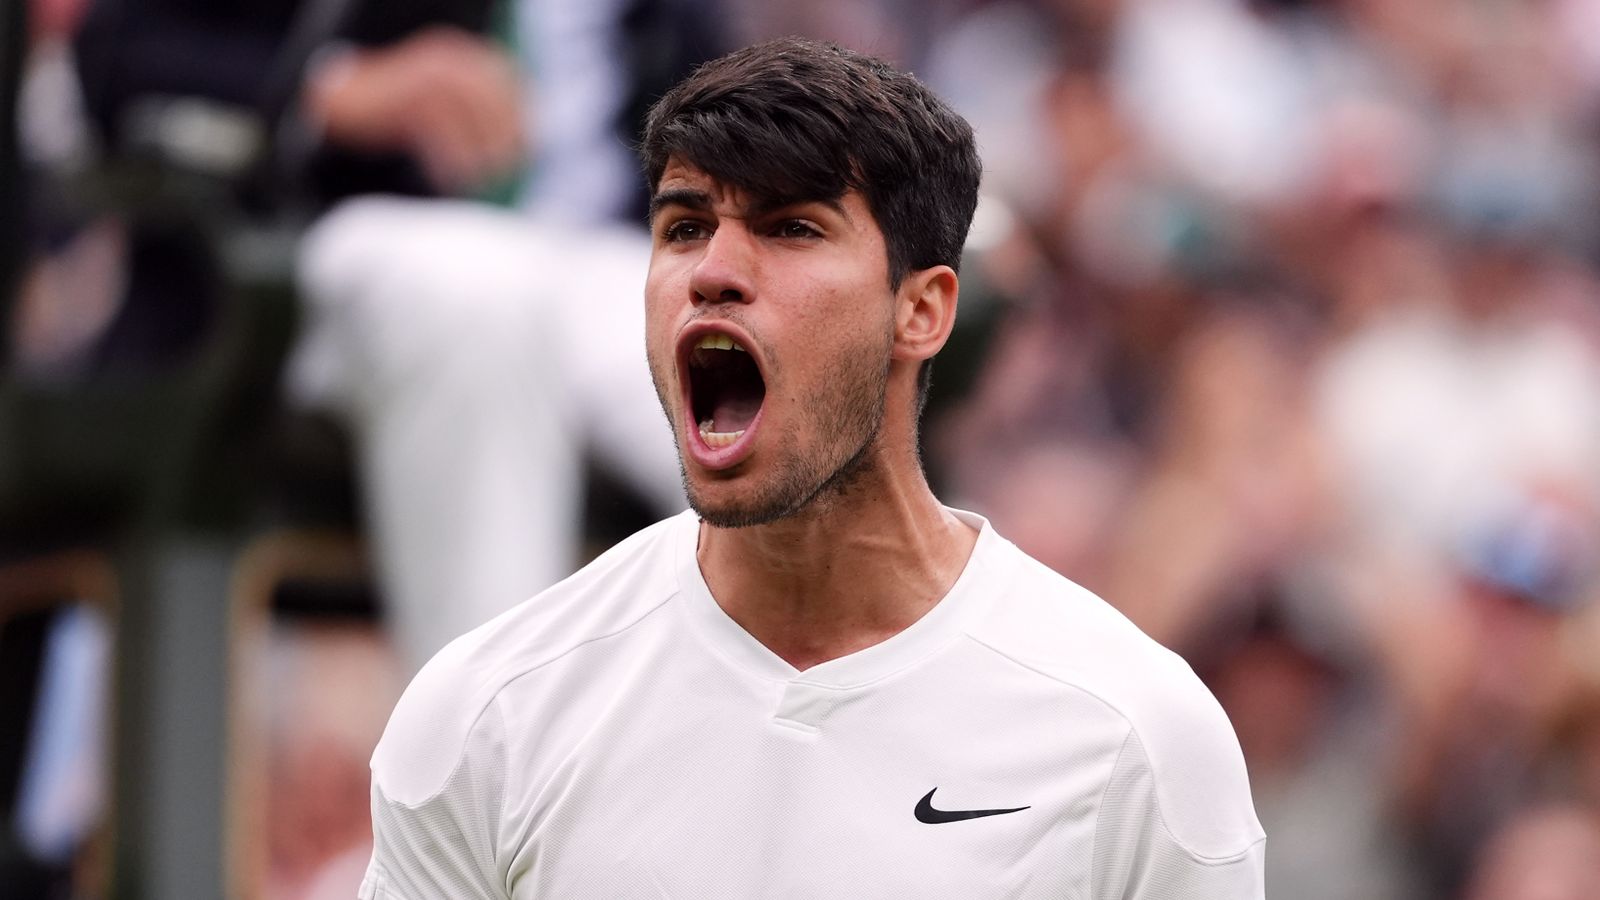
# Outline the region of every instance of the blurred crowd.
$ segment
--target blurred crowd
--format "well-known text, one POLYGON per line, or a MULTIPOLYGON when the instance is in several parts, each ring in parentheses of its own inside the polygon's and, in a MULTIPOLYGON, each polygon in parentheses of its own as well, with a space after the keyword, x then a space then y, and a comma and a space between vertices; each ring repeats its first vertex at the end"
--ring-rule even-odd
MULTIPOLYGON (((582 555, 582 460, 599 457, 658 514, 680 502, 667 436, 644 375, 636 321, 644 255, 638 176, 625 151, 647 100, 698 60, 765 35, 802 32, 879 54, 913 69, 974 123, 985 164, 984 192, 963 272, 963 324, 939 367, 924 435, 926 461, 944 501, 982 513, 1024 550, 1103 596, 1200 672, 1234 721, 1267 835, 1269 896, 1305 900, 1595 900, 1600 897, 1600 385, 1600 0, 844 0, 799 4, 520 0, 511 15, 488 4, 250 2, 220 12, 199 0, 35 0, 33 72, 25 93, 23 143, 30 166, 68 173, 162 138, 191 164, 232 172, 242 209, 304 224, 295 277, 307 315, 285 388, 291 404, 332 407, 355 437, 381 585, 405 672, 463 628, 558 577, 582 555), (190 32, 232 50, 233 72, 192 75, 174 61, 190 32), (255 113, 255 129, 183 125, 189 94, 255 113), (241 132, 270 145, 272 181, 225 156, 241 132), (555 549, 532 566, 527 546, 555 549)), ((15 321, 12 353, 27 377, 70 380, 127 355, 159 358, 190 320, 160 277, 105 299, 107 230, 90 225, 47 241, 15 321), (126 321, 178 318, 141 345, 126 321)), ((326 834, 289 822, 274 847, 272 897, 338 895, 360 863, 359 824, 323 809, 326 834)), ((284 776, 286 805, 365 795, 347 766, 320 777, 309 763, 284 776)), ((358 762, 377 725, 340 739, 358 762)), ((122 265, 125 283, 160 259, 122 265)), ((323 720, 354 719, 324 700, 323 720)))
POLYGON ((1594 603, 1600 445, 1596 160, 1600 160, 1600 5, 1586 2, 1085 2, 991 3, 967 11, 937 41, 927 70, 974 119, 987 154, 987 191, 1007 226, 978 262, 1011 301, 974 392, 932 428, 956 493, 1030 552, 1100 592, 1202 673, 1234 719, 1269 839, 1268 883, 1273 896, 1301 898, 1600 897, 1599 631, 1594 603))

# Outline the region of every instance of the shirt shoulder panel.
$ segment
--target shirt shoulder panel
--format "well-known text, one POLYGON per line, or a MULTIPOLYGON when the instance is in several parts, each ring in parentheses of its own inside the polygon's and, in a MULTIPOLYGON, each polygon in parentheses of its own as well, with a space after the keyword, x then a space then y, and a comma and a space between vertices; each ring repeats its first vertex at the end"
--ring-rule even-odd
POLYGON ((571 576, 449 644, 424 666, 401 696, 372 758, 373 779, 390 801, 417 806, 440 792, 456 768, 476 723, 493 700, 511 682, 588 643, 621 633, 637 625, 676 594, 672 547, 688 523, 680 516, 655 524, 620 543, 571 576))
POLYGON ((1157 780, 1136 732, 1130 731, 1104 791, 1095 830, 1091 867, 1091 897, 1121 900, 1185 900, 1200 897, 1234 900, 1264 900, 1264 836, 1259 835, 1242 849, 1224 856, 1210 856, 1197 852, 1174 835, 1156 790, 1157 780))
POLYGON ((507 761, 504 737, 504 722, 496 702, 473 725, 467 744, 444 789, 419 803, 389 798, 375 778, 371 791, 373 850, 369 870, 376 896, 411 897, 459 897, 504 898, 505 876, 500 854, 507 761))
POLYGON ((1154 798, 1173 839, 1198 858, 1234 858, 1264 836, 1253 807, 1243 756, 1231 725, 1220 705, 1183 659, 1155 642, 1099 597, 1005 544, 1003 551, 1022 558, 1010 588, 969 631, 969 636, 1018 664, 1094 697, 1127 722, 1152 777, 1154 798))

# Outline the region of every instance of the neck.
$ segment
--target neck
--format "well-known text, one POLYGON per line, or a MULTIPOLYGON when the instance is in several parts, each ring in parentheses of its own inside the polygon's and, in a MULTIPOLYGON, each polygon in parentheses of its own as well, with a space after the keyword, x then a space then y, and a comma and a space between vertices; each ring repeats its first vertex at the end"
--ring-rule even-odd
POLYGON ((875 446, 850 484, 825 492, 797 514, 767 525, 729 530, 702 524, 697 559, 713 595, 728 615, 773 652, 800 670, 880 643, 914 623, 949 591, 969 558, 978 534, 943 508, 932 493, 915 458, 892 458, 875 446))

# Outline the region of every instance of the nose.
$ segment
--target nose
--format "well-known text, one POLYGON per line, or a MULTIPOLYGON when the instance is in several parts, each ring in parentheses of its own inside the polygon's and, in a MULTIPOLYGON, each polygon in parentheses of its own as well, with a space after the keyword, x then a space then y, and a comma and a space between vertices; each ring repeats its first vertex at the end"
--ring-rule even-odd
POLYGON ((753 237, 735 222, 724 222, 707 241, 704 251, 696 262, 691 278, 690 286, 697 304, 714 303, 749 303, 755 298, 756 255, 753 237))

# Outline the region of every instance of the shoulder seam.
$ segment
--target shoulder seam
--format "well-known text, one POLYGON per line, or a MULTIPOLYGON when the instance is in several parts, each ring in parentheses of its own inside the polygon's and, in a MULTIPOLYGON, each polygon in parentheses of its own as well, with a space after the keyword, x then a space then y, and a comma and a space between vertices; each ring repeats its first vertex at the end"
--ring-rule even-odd
POLYGON ((1125 736, 1111 768, 1111 773, 1101 791, 1096 806, 1096 822, 1091 837, 1090 872, 1090 897, 1098 897, 1098 886, 1095 882, 1096 867, 1095 863, 1099 840, 1101 820, 1105 806, 1105 798, 1109 790, 1129 744, 1132 740, 1135 733, 1130 721, 1128 732, 1125 736))
POLYGON ((511 684, 530 674, 556 662, 586 646, 613 638, 627 632, 661 609, 680 594, 682 589, 676 587, 668 591, 655 603, 642 610, 636 618, 610 631, 581 640, 563 650, 508 677, 494 689, 491 699, 497 698, 511 684))
MULTIPOLYGON (((1177 847, 1181 849, 1196 862, 1207 867, 1219 867, 1233 863, 1245 858, 1255 846, 1265 840, 1264 834, 1237 851, 1220 856, 1213 856, 1201 853, 1191 847, 1172 830, 1165 817, 1160 790, 1152 783, 1152 795, 1156 814, 1162 829, 1177 847)), ((1154 769, 1147 752, 1143 752, 1143 745, 1140 741, 1141 752, 1154 780, 1154 769)))
MULTIPOLYGON (((502 768, 502 780, 501 789, 495 792, 494 803, 494 821, 493 826, 494 842, 490 852, 490 862, 494 868, 494 873, 487 873, 499 878, 503 888, 505 880, 500 877, 503 870, 500 857, 502 849, 505 845, 504 836, 501 832, 505 824, 504 806, 506 791, 504 781, 504 768, 502 768)), ((486 711, 492 709, 501 729, 502 745, 507 738, 508 732, 505 713, 501 708, 501 693, 497 690, 490 698, 486 706, 486 711)), ((451 778, 447 777, 444 784, 449 784, 451 778)), ((503 746, 502 754, 506 753, 503 746)), ((451 776, 455 774, 453 769, 451 776)))
POLYGON ((1014 664, 1038 675, 1093 698, 1126 722, 1131 730, 1137 731, 1131 719, 1120 707, 1089 688, 1044 670, 996 647, 991 643, 968 632, 965 637, 1014 664))
MULTIPOLYGON (((1128 741, 1139 736, 1139 729, 1132 719, 1120 707, 1091 689, 1044 670, 1017 658, 969 632, 965 637, 1016 665, 1043 677, 1093 698, 1123 720, 1130 730, 1113 768, 1113 774, 1121 763, 1128 741)), ((1252 842, 1240 851, 1221 856, 1207 856, 1191 848, 1170 828, 1164 814, 1159 783, 1152 783, 1152 791, 1156 812, 1160 820, 1162 829, 1178 847, 1198 862, 1205 865, 1223 865, 1244 857, 1264 836, 1252 842)), ((1155 771, 1147 752, 1142 752, 1145 762, 1154 779, 1155 771)), ((1140 745, 1142 751, 1143 743, 1141 738, 1140 745)))
POLYGON ((466 729, 462 747, 458 751, 455 759, 451 767, 434 791, 414 803, 393 797, 377 779, 377 771, 373 772, 375 786, 387 802, 415 811, 437 799, 448 787, 460 771, 466 760, 465 744, 479 727, 484 715, 493 704, 498 694, 498 689, 487 698, 479 709, 466 729))
MULTIPOLYGON (((479 726, 486 711, 497 703, 502 693, 515 682, 538 670, 559 661, 582 647, 620 635, 642 622, 680 594, 678 588, 666 592, 658 602, 647 607, 635 618, 611 631, 582 640, 551 656, 503 679, 489 691, 465 732, 466 741, 479 726)), ((427 796, 414 803, 393 799, 385 792, 385 799, 413 810, 417 809, 435 800, 444 792, 459 773, 466 760, 464 743, 456 760, 437 788, 427 796)))

